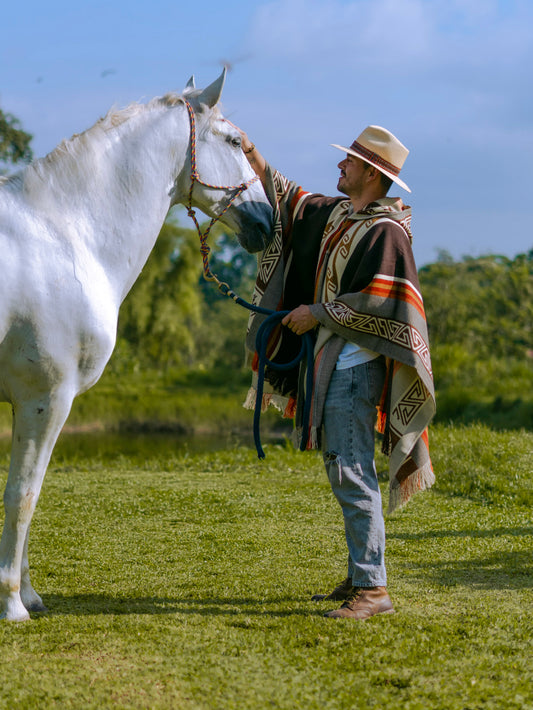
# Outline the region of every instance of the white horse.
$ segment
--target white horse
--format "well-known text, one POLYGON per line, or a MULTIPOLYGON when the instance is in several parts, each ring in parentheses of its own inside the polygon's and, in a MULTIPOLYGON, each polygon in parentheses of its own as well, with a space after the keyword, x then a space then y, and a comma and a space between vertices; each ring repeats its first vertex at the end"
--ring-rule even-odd
POLYGON ((170 95, 110 113, 88 130, 59 145, 50 155, 38 160, 14 176, 0 180, 0 388, 0 400, 12 403, 13 419, 11 462, 4 496, 5 520, 0 546, 0 598, 2 618, 19 621, 29 619, 28 611, 45 611, 43 602, 30 583, 27 549, 29 527, 53 448, 72 406, 73 398, 97 383, 114 348, 119 307, 146 262, 171 205, 187 203, 190 193, 193 205, 212 218, 220 215, 248 251, 261 250, 271 229, 271 209, 242 152, 238 131, 224 119, 217 106, 225 79, 225 72, 204 91, 196 89, 192 77, 182 95, 170 95), (192 123, 196 128, 196 165, 202 182, 195 181, 191 192, 192 123))

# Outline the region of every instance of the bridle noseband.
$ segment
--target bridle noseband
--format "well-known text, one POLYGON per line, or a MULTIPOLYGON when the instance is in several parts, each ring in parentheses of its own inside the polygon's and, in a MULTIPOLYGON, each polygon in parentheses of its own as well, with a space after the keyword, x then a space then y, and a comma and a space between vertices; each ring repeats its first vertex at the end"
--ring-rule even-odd
POLYGON ((206 280, 215 281, 221 290, 229 286, 219 281, 215 274, 212 273, 209 266, 209 258, 210 248, 207 243, 207 238, 212 227, 215 223, 221 219, 236 199, 242 193, 258 180, 258 176, 255 176, 237 186, 228 186, 214 185, 201 180, 197 169, 196 152, 196 132, 194 111, 189 102, 184 101, 189 115, 190 129, 191 157, 191 180, 187 204, 186 205, 188 215, 193 219, 197 230, 200 241, 200 251, 202 255, 204 276, 206 280), (211 221, 206 230, 202 233, 196 214, 192 206, 192 199, 194 186, 195 182, 209 188, 223 190, 234 190, 234 193, 220 214, 211 219, 211 221))

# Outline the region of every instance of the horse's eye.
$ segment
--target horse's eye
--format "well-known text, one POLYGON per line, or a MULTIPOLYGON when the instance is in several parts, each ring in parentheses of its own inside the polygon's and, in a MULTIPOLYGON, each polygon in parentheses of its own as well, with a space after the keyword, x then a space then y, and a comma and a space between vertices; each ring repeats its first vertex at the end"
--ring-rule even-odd
POLYGON ((228 136, 227 141, 231 143, 232 146, 236 148, 240 148, 241 146, 241 139, 240 137, 236 137, 228 136))

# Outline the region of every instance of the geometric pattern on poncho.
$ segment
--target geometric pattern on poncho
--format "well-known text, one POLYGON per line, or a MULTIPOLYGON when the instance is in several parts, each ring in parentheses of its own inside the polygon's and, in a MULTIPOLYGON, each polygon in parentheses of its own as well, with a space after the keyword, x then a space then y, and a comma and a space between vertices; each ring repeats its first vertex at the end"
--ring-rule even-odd
POLYGON ((407 426, 427 400, 427 391, 422 382, 418 379, 410 389, 402 398, 394 409, 392 415, 402 423, 402 425, 407 426))
POLYGON ((405 349, 416 352, 428 373, 431 374, 431 362, 429 350, 424 340, 416 328, 408 324, 388 318, 383 318, 378 316, 358 313, 345 304, 338 301, 323 304, 330 317, 342 326, 358 331, 385 338, 391 342, 405 349))

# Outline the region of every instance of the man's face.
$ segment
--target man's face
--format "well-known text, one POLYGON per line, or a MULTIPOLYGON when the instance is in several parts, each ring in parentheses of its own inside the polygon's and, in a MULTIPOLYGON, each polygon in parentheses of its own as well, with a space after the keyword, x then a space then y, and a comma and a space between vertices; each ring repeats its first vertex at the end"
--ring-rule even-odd
POLYGON ((351 198, 357 198, 361 197, 365 184, 365 173, 369 166, 365 161, 349 154, 347 154, 346 158, 337 165, 341 172, 337 187, 338 190, 351 198))

